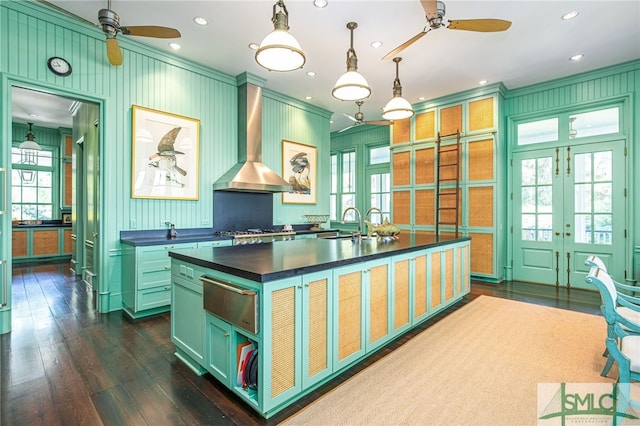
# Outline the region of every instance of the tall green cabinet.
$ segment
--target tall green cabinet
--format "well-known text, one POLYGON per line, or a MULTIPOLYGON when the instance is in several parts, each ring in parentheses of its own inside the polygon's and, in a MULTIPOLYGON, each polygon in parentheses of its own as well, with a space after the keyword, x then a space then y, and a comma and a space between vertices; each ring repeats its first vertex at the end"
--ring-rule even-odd
MULTIPOLYGON (((472 91, 414 106, 415 114, 411 119, 393 122, 392 131, 392 200, 393 222, 400 227, 414 232, 434 233, 436 217, 436 185, 438 164, 436 143, 439 135, 442 145, 456 144, 459 131, 461 145, 458 199, 459 203, 458 218, 460 236, 471 236, 471 274, 475 277, 489 281, 499 282, 504 278, 505 250, 504 243, 506 198, 506 153, 504 137, 501 133, 501 111, 504 100, 502 85, 495 85, 479 91, 472 91)), ((454 233, 454 227, 441 226, 440 233, 447 235, 454 233)), ((442 188, 449 186, 455 188, 455 182, 443 183, 442 188)))

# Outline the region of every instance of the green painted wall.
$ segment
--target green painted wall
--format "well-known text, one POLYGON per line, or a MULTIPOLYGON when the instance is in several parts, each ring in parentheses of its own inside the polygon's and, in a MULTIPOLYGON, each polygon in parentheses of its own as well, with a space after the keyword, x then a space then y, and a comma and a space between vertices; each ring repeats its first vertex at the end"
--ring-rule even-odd
MULTIPOLYGON (((236 78, 167 53, 146 47, 132 39, 123 38, 120 42, 125 63, 120 67, 109 66, 106 58, 104 36, 100 29, 81 23, 35 2, 1 1, 0 6, 0 68, 4 140, 11 140, 10 126, 6 125, 10 112, 10 86, 14 84, 96 102, 101 108, 101 178, 100 269, 101 273, 99 309, 104 312, 121 309, 120 247, 119 234, 122 229, 160 229, 163 220, 171 220, 179 228, 212 227, 213 183, 237 161, 237 85, 236 78), (138 105, 200 120, 200 184, 198 201, 130 199, 131 175, 131 105, 138 105), (46 59, 52 56, 63 56, 72 63, 73 73, 68 77, 57 77, 47 70, 46 59)), ((288 139, 317 146, 320 164, 328 164, 330 112, 265 90, 263 129, 264 163, 276 171, 281 171, 281 139, 288 139)), ((274 196, 274 219, 281 223, 300 223, 300 216, 305 210, 321 211, 328 210, 328 183, 320 182, 318 188, 317 204, 304 207, 281 206, 278 195, 274 196)), ((4 234, 2 248, 10 247, 10 240, 4 234)), ((7 165, 7 153, 3 152, 0 166, 7 165)))

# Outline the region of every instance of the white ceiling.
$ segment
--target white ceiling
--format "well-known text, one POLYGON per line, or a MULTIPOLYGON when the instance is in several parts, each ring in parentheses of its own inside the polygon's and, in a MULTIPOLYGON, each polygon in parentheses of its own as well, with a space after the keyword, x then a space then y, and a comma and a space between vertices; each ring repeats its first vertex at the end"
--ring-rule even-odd
MULTIPOLYGON (((359 25, 354 34, 354 48, 357 54, 359 70, 372 88, 372 94, 362 107, 366 120, 379 120, 382 107, 392 96, 395 65, 391 60, 381 61, 383 56, 424 29, 426 18, 419 0, 329 0, 325 9, 314 8, 312 0, 284 0, 289 13, 290 32, 299 42, 308 60, 303 69, 285 73, 269 72, 258 66, 248 43, 258 43, 272 30, 271 15, 276 0, 134 1, 113 0, 110 8, 120 15, 121 25, 159 25, 177 28, 182 34, 181 39, 171 40, 128 36, 170 52, 168 41, 177 41, 183 46, 176 54, 234 76, 246 71, 267 79, 265 87, 304 101, 306 96, 312 96, 310 103, 334 112, 332 131, 349 126, 352 122, 342 114, 354 115, 357 110, 355 103, 338 101, 331 96, 331 89, 340 75, 346 71, 346 52, 349 47, 348 22, 354 21, 359 25), (210 24, 202 28, 193 22, 194 16, 205 16, 210 24), (375 39, 385 44, 377 50, 369 45, 375 39), (306 76, 307 71, 317 72, 315 77, 306 76)), ((400 74, 404 97, 414 104, 421 97, 431 99, 477 87, 479 80, 486 79, 490 83, 503 82, 509 90, 640 58, 640 0, 537 1, 515 0, 505 1, 447 0, 446 19, 497 18, 512 21, 511 29, 498 33, 481 33, 440 28, 431 32, 401 53, 400 74), (562 21, 561 15, 576 9, 580 14, 572 21, 562 21), (585 58, 576 63, 568 61, 570 56, 583 53, 585 58)), ((107 1, 53 0, 49 2, 86 20, 97 23, 98 10, 106 6, 107 1)))

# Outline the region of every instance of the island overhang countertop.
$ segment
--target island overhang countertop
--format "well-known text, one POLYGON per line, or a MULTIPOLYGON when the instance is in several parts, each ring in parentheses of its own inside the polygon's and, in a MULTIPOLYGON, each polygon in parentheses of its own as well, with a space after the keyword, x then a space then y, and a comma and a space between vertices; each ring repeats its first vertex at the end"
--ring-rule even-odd
POLYGON ((383 242, 373 238, 353 242, 349 239, 308 239, 249 245, 192 249, 168 252, 170 257, 196 265, 226 273, 261 283, 375 259, 408 253, 419 250, 470 240, 470 237, 452 237, 423 234, 405 233, 400 235, 398 240, 390 242, 383 242))

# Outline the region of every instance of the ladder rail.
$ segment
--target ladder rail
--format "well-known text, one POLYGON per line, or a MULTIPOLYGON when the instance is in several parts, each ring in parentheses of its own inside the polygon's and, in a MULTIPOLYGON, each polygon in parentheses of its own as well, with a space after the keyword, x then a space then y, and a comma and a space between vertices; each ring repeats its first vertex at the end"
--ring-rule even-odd
POLYGON ((437 162, 436 173, 435 208, 436 217, 435 218, 435 234, 440 236, 440 225, 449 226, 454 226, 455 232, 455 236, 458 237, 459 233, 460 190, 460 167, 461 157, 460 133, 458 129, 456 133, 456 144, 442 146, 442 139, 439 131, 436 143, 436 157, 437 162), (455 162, 442 163, 442 154, 452 153, 455 154, 455 162), (455 177, 450 177, 446 178, 442 177, 442 169, 455 168, 455 177), (454 195, 453 207, 442 207, 443 197, 449 197, 454 195), (440 213, 447 212, 454 215, 453 221, 443 221, 440 213), (455 182, 455 187, 440 188, 443 183, 452 183, 455 182))

